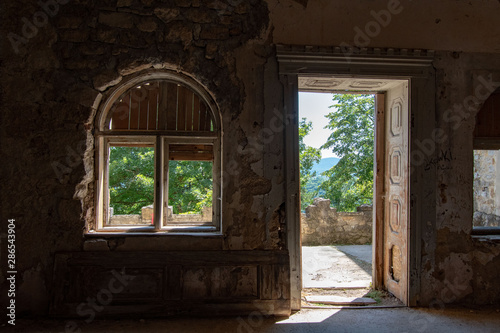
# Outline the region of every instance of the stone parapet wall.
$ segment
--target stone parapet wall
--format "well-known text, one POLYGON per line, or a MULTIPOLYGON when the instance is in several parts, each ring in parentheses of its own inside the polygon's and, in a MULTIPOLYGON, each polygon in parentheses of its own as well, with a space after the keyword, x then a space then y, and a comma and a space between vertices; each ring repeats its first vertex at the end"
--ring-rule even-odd
MULTIPOLYGON (((141 209, 141 215, 137 214, 121 215, 112 215, 110 218, 110 225, 148 225, 152 224, 153 212, 153 205, 149 205, 151 206, 146 206, 141 209)), ((201 214, 173 214, 171 205, 170 207, 169 205, 167 215, 168 223, 171 224, 197 223, 199 224, 204 222, 211 223, 212 221, 212 207, 203 207, 201 214)))
POLYGON ((316 198, 311 206, 307 206, 306 213, 301 214, 301 225, 302 245, 308 246, 321 245, 344 244, 368 244, 372 242, 372 206, 361 206, 357 208, 357 212, 339 212, 334 208, 330 208, 330 200, 321 198, 316 198))

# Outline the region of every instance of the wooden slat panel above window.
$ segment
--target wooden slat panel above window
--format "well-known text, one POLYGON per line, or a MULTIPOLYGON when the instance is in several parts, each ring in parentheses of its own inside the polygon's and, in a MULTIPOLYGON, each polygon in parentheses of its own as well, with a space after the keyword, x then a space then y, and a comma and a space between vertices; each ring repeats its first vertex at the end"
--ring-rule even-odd
POLYGON ((109 117, 108 129, 113 130, 148 131, 152 130, 190 132, 215 131, 214 119, 211 111, 199 96, 187 87, 172 82, 162 81, 155 81, 139 85, 131 89, 120 97, 111 108, 109 117))
POLYGON ((169 159, 172 160, 202 161, 213 161, 213 145, 193 144, 169 144, 169 159))

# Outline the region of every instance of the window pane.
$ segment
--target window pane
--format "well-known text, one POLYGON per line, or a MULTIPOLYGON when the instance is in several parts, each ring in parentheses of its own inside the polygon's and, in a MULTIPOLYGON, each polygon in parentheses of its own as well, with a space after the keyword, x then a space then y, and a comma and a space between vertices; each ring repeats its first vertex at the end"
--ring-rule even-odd
POLYGON ((500 187, 500 172, 500 150, 474 150, 474 183, 473 187, 474 193, 474 214, 473 223, 474 227, 500 227, 500 187))
POLYGON ((212 170, 213 164, 211 161, 175 161, 169 161, 169 179, 167 219, 167 226, 180 226, 193 225, 197 226, 204 225, 212 225, 212 200, 213 178, 212 170))
POLYGON ((109 214, 108 225, 153 225, 154 180, 154 168, 155 162, 154 151, 154 147, 120 146, 110 146, 109 167, 109 214))

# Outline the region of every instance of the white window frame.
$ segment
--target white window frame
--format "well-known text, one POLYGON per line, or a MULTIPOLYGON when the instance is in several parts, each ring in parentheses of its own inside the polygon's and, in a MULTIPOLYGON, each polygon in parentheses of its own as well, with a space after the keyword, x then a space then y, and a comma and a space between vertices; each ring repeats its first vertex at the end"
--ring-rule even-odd
POLYGON ((112 91, 109 97, 100 110, 99 120, 95 132, 96 190, 96 219, 95 228, 87 231, 89 233, 121 233, 125 235, 172 234, 209 235, 213 234, 220 235, 221 231, 222 210, 222 156, 220 114, 211 96, 196 82, 190 78, 177 73, 165 72, 154 72, 134 78, 112 91), (166 80, 185 85, 196 93, 202 98, 214 116, 214 122, 215 131, 209 133, 205 132, 191 133, 164 130, 144 131, 113 131, 105 129, 108 112, 121 94, 137 85, 152 80, 166 80), (155 148, 154 225, 108 226, 109 210, 109 151, 111 145, 119 145, 121 144, 150 144, 155 148), (169 144, 204 144, 213 146, 213 163, 212 226, 169 226, 166 212, 168 203, 169 144))

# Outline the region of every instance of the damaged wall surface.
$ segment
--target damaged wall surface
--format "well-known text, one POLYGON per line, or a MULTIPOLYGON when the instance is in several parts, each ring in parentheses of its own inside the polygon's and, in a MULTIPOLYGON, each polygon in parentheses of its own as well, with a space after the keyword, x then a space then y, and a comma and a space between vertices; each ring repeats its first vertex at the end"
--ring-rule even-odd
MULTIPOLYGON (((472 135, 475 111, 500 82, 500 29, 497 23, 500 2, 491 0, 475 3, 446 0, 441 2, 367 1, 187 0, 88 0, 60 1, 48 9, 35 0, 3 2, 0 25, 2 30, 1 95, 1 181, 2 247, 7 232, 7 219, 16 219, 17 313, 22 316, 48 315, 51 301, 53 315, 72 315, 81 299, 92 293, 118 269, 129 268, 145 284, 133 284, 121 301, 129 302, 140 294, 144 305, 140 310, 128 308, 130 314, 156 305, 157 315, 173 314, 174 303, 181 303, 180 313, 201 300, 220 305, 207 309, 221 315, 230 308, 233 292, 238 295, 239 313, 249 313, 262 304, 269 313, 290 314, 290 290, 286 216, 286 148, 295 143, 285 142, 284 127, 283 86, 279 79, 275 47, 279 44, 351 46, 346 52, 362 52, 362 47, 436 49, 436 119, 425 119, 427 126, 444 130, 445 139, 423 148, 428 169, 438 181, 427 186, 434 189, 436 206, 432 219, 418 220, 420 250, 416 259, 420 268, 418 304, 473 303, 500 303, 500 243, 493 237, 472 235, 473 193, 472 135), (222 118, 222 215, 220 235, 87 236, 86 232, 95 224, 95 187, 96 177, 93 134, 97 110, 119 84, 141 73, 164 70, 181 73, 195 79, 213 96, 222 118), (95 285, 77 282, 78 274, 99 280, 95 285), (382 24, 376 18, 383 9, 389 13, 382 24), (202 252, 213 254, 204 262, 202 252)), ((5 274, 0 276, 3 295, 8 288, 5 274)), ((6 272, 5 252, 2 248, 2 273, 6 272)))

